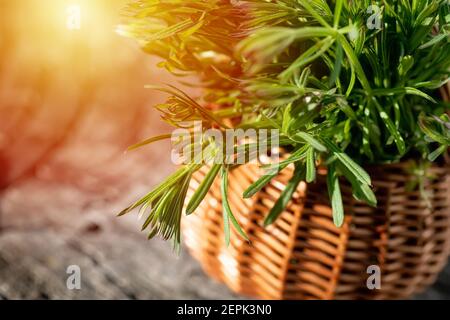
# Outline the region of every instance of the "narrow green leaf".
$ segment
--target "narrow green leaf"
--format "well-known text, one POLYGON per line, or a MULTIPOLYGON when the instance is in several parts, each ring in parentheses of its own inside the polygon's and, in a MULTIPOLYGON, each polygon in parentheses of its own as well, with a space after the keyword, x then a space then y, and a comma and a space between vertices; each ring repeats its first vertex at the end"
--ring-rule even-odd
POLYGON ((127 151, 132 151, 149 144, 151 144, 155 142, 167 139, 170 139, 172 136, 172 134, 163 134, 165 135, 160 135, 150 138, 138 143, 128 147, 127 151))
POLYGON ((449 40, 450 35, 448 33, 444 33, 436 36, 432 39, 426 43, 425 43, 418 48, 421 50, 426 49, 435 45, 443 40, 449 40))
POLYGON ((283 114, 283 119, 281 128, 282 133, 283 133, 287 134, 289 130, 289 126, 291 122, 292 118, 290 112, 291 114, 291 110, 292 104, 288 104, 285 108, 283 114))
MULTIPOLYGON (((344 51, 355 73, 358 77, 358 79, 363 87, 367 94, 371 94, 372 90, 371 86, 363 67, 362 66, 352 47, 344 35, 340 34, 339 38, 344 51)), ((351 91, 350 88, 347 90, 347 94, 350 94, 351 91)))
POLYGON ((233 226, 235 229, 243 239, 249 242, 251 242, 250 241, 247 235, 240 225, 239 224, 239 223, 232 212, 231 211, 231 215, 230 213, 229 216, 233 226))
POLYGON ((395 125, 392 121, 389 116, 386 112, 381 106, 378 102, 375 96, 372 100, 376 107, 382 120, 389 132, 392 136, 397 146, 399 152, 402 156, 406 151, 406 146, 405 142, 403 138, 400 134, 395 125))
POLYGON ((343 50, 342 45, 338 42, 336 46, 336 55, 334 67, 330 76, 329 81, 329 85, 330 87, 334 86, 336 82, 340 75, 342 67, 343 57, 343 50))
POLYGON ((154 32, 153 34, 146 38, 146 41, 150 42, 158 40, 161 40, 175 35, 194 26, 195 24, 191 19, 187 19, 171 26, 163 29, 157 32, 154 32))
POLYGON ((305 146, 290 154, 292 155, 286 160, 280 163, 276 168, 273 173, 270 174, 268 173, 264 175, 246 189, 243 195, 244 198, 249 198, 253 196, 258 192, 262 190, 271 180, 279 174, 279 172, 286 168, 290 164, 302 160, 306 157, 306 153, 309 147, 305 146))
POLYGON ((229 203, 228 196, 228 169, 226 166, 222 166, 222 171, 221 175, 222 177, 221 190, 222 198, 223 212, 224 226, 225 236, 225 240, 227 247, 230 243, 230 220, 236 230, 245 240, 249 241, 248 237, 239 224, 237 220, 233 214, 229 203))
POLYGON ((314 17, 317 21, 325 27, 331 29, 331 27, 322 16, 322 15, 313 8, 314 7, 309 4, 309 1, 301 1, 301 5, 314 17))
POLYGON ((347 88, 346 95, 346 97, 349 97, 351 94, 355 85, 356 81, 356 73, 354 68, 352 64, 351 66, 351 78, 347 88))
POLYGON ((340 19, 342 10, 343 4, 345 0, 336 0, 335 10, 334 17, 334 28, 338 28, 339 26, 340 19))
POLYGON ((305 132, 299 132, 294 135, 294 139, 297 137, 308 143, 311 146, 320 152, 326 152, 327 150, 327 148, 315 138, 311 135, 305 132))
POLYGON ((429 117, 428 117, 423 113, 421 113, 419 117, 419 125, 421 129, 428 137, 437 142, 441 144, 446 145, 447 141, 443 135, 439 132, 436 129, 429 117))
POLYGON ((331 36, 326 38, 319 41, 310 48, 303 53, 284 71, 278 76, 284 84, 297 70, 298 70, 311 63, 322 56, 332 45, 334 42, 334 40, 331 36))
POLYGON ((377 199, 375 194, 371 188, 371 187, 365 184, 363 184, 353 183, 353 193, 355 197, 357 200, 362 201, 373 207, 377 207, 377 199))
POLYGON ((311 148, 310 148, 307 153, 306 168, 306 182, 311 183, 315 181, 316 177, 316 172, 315 155, 314 150, 311 148))
POLYGON ((204 199, 211 187, 218 173, 222 166, 222 164, 214 164, 202 181, 192 197, 186 208, 186 214, 189 215, 193 213, 204 199))
POLYGON ((244 198, 250 198, 265 187, 273 178, 277 176, 279 172, 277 172, 277 173, 269 175, 264 175, 261 177, 259 179, 246 189, 243 195, 244 198))
POLYGON ((403 57, 402 58, 398 67, 399 78, 400 77, 404 77, 413 66, 414 64, 414 59, 412 56, 408 55, 403 57))
POLYGON ((374 96, 391 96, 404 94, 409 95, 413 95, 421 97, 433 103, 437 103, 435 99, 420 90, 417 89, 412 87, 405 87, 401 88, 397 88, 379 89, 374 89, 373 92, 372 92, 374 96))
POLYGON ((122 216, 128 213, 138 207, 148 202, 152 203, 154 201, 158 198, 163 194, 165 190, 169 190, 171 186, 179 182, 184 177, 191 172, 198 170, 198 165, 195 166, 189 165, 183 167, 179 169, 171 175, 165 180, 156 187, 150 192, 139 200, 137 201, 129 207, 121 211, 117 216, 122 216))
POLYGON ((431 153, 429 154, 428 159, 429 160, 433 162, 446 151, 450 147, 446 145, 443 145, 431 153))
POLYGON ((333 218, 334 224, 338 227, 342 227, 344 220, 344 210, 341 192, 340 188, 339 181, 334 164, 330 164, 328 167, 327 182, 328 190, 331 201, 333 212, 333 218))
POLYGON ((377 207, 377 199, 373 191, 369 185, 362 183, 355 178, 345 166, 341 164, 337 164, 337 167, 339 170, 351 184, 354 198, 359 201, 363 201, 373 207, 377 207))
POLYGON ((154 85, 145 85, 144 88, 164 92, 173 96, 179 99, 201 114, 204 117, 212 122, 217 123, 220 127, 224 128, 228 128, 228 126, 224 124, 222 120, 219 118, 212 112, 200 104, 192 98, 186 93, 180 89, 169 84, 164 85, 166 86, 154 85))
POLYGON ((292 177, 280 195, 280 196, 264 221, 264 225, 266 226, 270 225, 276 221, 279 216, 285 209, 291 199, 299 184, 304 177, 304 170, 301 165, 297 165, 295 169, 294 173, 292 177))
POLYGON ((223 214, 223 220, 224 228, 225 240, 226 246, 229 246, 230 242, 230 219, 231 209, 229 205, 227 194, 227 185, 228 173, 225 167, 222 168, 221 193, 222 198, 223 214))
POLYGON ((353 160, 333 143, 327 139, 323 139, 325 144, 332 153, 343 165, 349 169, 349 170, 359 181, 368 185, 371 185, 371 179, 367 172, 353 160))

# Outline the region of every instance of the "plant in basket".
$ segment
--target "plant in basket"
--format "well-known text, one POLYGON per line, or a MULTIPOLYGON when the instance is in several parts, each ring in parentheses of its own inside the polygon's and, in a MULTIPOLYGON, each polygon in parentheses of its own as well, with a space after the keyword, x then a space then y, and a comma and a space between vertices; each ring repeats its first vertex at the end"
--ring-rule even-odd
MULTIPOLYGON (((156 88, 170 94, 167 103, 157 106, 165 121, 177 128, 187 129, 191 136, 183 142, 183 156, 201 149, 202 162, 194 157, 149 193, 120 214, 139 208, 145 215, 144 230, 149 230, 149 238, 160 235, 178 245, 181 240, 181 219, 183 214, 192 215, 184 219, 188 246, 210 274, 225 282, 236 291, 258 297, 279 298, 393 298, 409 296, 432 282, 449 253, 450 208, 448 187, 450 179, 445 159, 450 142, 448 104, 439 92, 450 77, 450 6, 447 0, 419 0, 349 1, 337 0, 149 1, 134 1, 126 8, 127 24, 121 27, 122 32, 139 40, 145 51, 162 58, 160 66, 180 77, 196 75, 203 90, 201 97, 192 97, 172 84, 156 88), (272 143, 259 138, 264 130, 277 130, 282 159, 259 176, 250 147, 256 143, 272 143), (238 141, 229 149, 210 137, 208 128, 223 132, 231 129, 254 130, 257 138, 238 141), (366 267, 376 264, 384 274, 383 290, 374 293, 366 287, 366 267), (243 151, 246 163, 229 163, 230 149, 233 157, 243 151), (194 139, 195 123, 201 123, 200 139, 194 139), (225 265, 223 256, 235 262, 225 265), (211 205, 215 200, 223 206, 211 205)), ((135 145, 132 149, 173 136, 167 133, 135 145)))

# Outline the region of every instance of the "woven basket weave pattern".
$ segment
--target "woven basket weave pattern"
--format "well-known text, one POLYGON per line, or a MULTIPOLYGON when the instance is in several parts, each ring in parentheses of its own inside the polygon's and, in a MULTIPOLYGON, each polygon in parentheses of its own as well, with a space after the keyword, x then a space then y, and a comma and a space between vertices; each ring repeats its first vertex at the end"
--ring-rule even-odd
MULTIPOLYGON (((238 168, 230 172, 229 193, 231 207, 239 222, 252 241, 250 245, 233 232, 230 247, 226 247, 224 240, 221 199, 219 181, 215 182, 207 197, 195 214, 183 219, 184 239, 190 251, 209 275, 226 284, 235 292, 253 297, 268 299, 391 299, 406 298, 421 291, 434 281, 439 271, 444 267, 450 252, 450 175, 447 167, 432 166, 429 173, 436 178, 426 184, 426 189, 430 195, 431 209, 418 191, 408 191, 408 183, 413 177, 405 171, 405 164, 378 167, 370 170, 379 207, 373 208, 354 200, 349 186, 342 182, 342 189, 346 215, 344 226, 340 228, 334 226, 327 190, 325 172, 320 172, 317 183, 300 185, 287 209, 273 225, 267 228, 262 227, 264 220, 292 174, 292 170, 285 170, 260 192, 251 199, 242 199, 243 192, 260 175, 258 167, 250 165, 238 168), (368 290, 366 283, 369 276, 366 269, 371 265, 378 265, 381 270, 381 290, 368 290)), ((205 174, 203 170, 194 177, 191 187, 191 195, 205 174)))

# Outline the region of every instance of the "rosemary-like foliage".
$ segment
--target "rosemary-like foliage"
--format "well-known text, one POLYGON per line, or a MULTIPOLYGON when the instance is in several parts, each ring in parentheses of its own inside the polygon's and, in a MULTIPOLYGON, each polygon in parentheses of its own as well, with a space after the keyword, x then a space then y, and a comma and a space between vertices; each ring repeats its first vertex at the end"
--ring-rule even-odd
MULTIPOLYGON (((293 164, 296 171, 267 218, 265 224, 272 224, 283 210, 301 180, 314 183, 317 165, 326 166, 328 170, 327 182, 336 225, 343 224, 344 213, 340 188, 340 177, 347 179, 352 185, 355 198, 376 207, 376 198, 371 188, 371 179, 361 166, 396 162, 406 159, 436 160, 450 146, 448 117, 443 115, 448 107, 435 91, 448 81, 450 73, 450 9, 448 0, 384 0, 380 1, 310 0, 159 0, 139 0, 129 5, 126 10, 128 24, 121 30, 139 40, 145 51, 164 59, 160 65, 176 75, 196 75, 202 82, 205 95, 195 100, 174 87, 162 88, 171 95, 167 103, 158 107, 166 121, 175 126, 183 126, 190 121, 199 120, 209 127, 226 129, 229 118, 236 128, 280 129, 283 146, 292 155, 278 166, 279 171, 293 164)), ((202 167, 197 164, 188 164, 180 169, 143 198, 122 212, 124 214, 138 207, 149 213, 143 229, 150 227, 150 237, 159 234, 180 243, 179 227, 188 183, 193 173, 202 167)), ((227 181, 228 165, 211 166, 210 172, 187 206, 187 214, 193 213, 220 171, 226 235, 229 242, 230 224, 245 237, 230 209, 227 199, 227 181)), ((263 188, 276 174, 263 176, 246 190, 243 197, 250 197, 263 188)), ((164 135, 137 145, 142 145, 171 136, 164 135)), ((214 153, 212 145, 206 143, 201 146, 214 153)))

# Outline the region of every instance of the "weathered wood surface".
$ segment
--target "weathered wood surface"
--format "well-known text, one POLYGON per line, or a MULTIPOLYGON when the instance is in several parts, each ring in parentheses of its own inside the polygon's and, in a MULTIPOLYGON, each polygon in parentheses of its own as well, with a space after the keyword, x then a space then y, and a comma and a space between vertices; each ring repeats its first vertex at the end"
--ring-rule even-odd
POLYGON ((98 199, 90 193, 73 186, 33 179, 12 188, 3 195, 2 202, 4 228, 0 234, 0 298, 5 299, 177 299, 185 298, 196 299, 235 298, 225 287, 207 278, 198 265, 185 251, 179 256, 172 252, 169 244, 161 241, 146 241, 145 235, 137 232, 139 228, 135 215, 118 219, 114 215, 123 204, 111 199, 98 199), (69 265, 77 265, 81 268, 82 290, 68 290, 66 284, 67 275, 66 270, 69 265))

